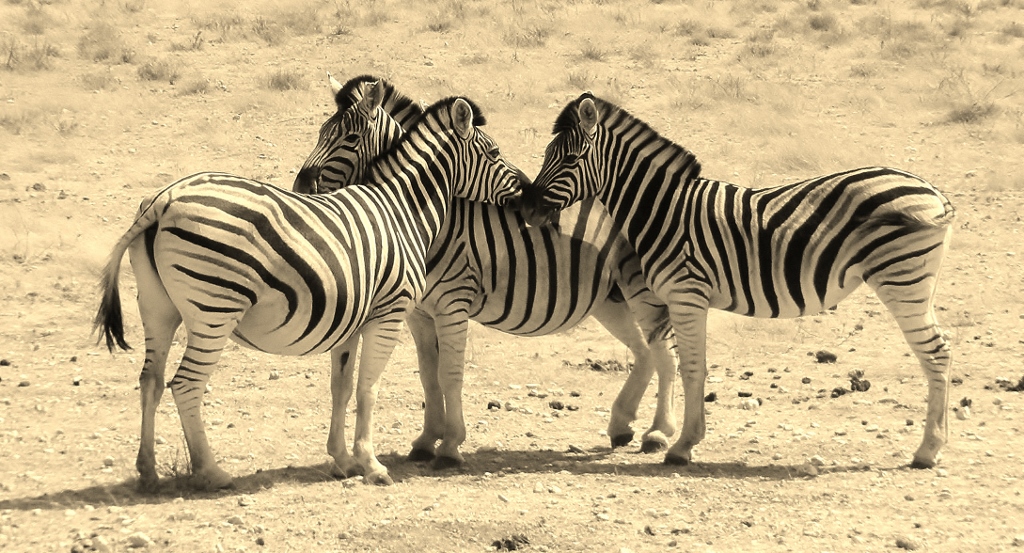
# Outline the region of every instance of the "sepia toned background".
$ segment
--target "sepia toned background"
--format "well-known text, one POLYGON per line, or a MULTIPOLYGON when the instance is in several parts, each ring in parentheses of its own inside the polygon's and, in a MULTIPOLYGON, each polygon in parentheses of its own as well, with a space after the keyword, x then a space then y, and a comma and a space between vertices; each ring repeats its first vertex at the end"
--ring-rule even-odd
MULTIPOLYGON (((498 544, 533 551, 751 551, 1009 550, 1024 545, 1021 381, 1024 316, 1020 235, 1024 181, 1024 3, 1020 0, 591 1, 401 0, 243 2, 6 0, 0 1, 0 551, 125 550, 133 546, 172 551, 485 551, 498 544), (889 165, 915 172, 945 191, 959 212, 936 303, 954 349, 949 441, 935 470, 905 468, 921 437, 927 384, 890 316, 865 289, 825 315, 769 322, 713 312, 709 323, 708 435, 689 467, 663 467, 661 454, 640 454, 638 442, 612 452, 603 429, 630 361, 627 350, 593 321, 553 338, 517 339, 473 325, 467 357, 465 467, 441 472, 403 460, 423 421, 412 339, 406 335, 384 375, 375 417, 377 452, 398 483, 386 489, 330 478, 325 471, 329 396, 329 359, 272 357, 231 345, 213 377, 204 410, 214 451, 237 480, 235 490, 199 495, 184 487, 187 459, 173 399, 166 393, 157 416, 157 460, 167 491, 150 497, 133 490, 139 421, 137 380, 144 354, 130 267, 122 275, 130 352, 109 355, 90 333, 99 270, 116 238, 128 227, 140 200, 156 188, 197 171, 226 171, 288 187, 333 106, 326 71, 342 81, 363 73, 384 76, 405 93, 428 103, 450 95, 468 95, 485 110, 489 131, 510 161, 535 175, 556 114, 585 89, 616 103, 697 154, 706 176, 750 186, 770 186, 856 166, 889 165), (864 370, 872 388, 832 398, 852 370, 864 370), (759 408, 745 410, 739 392, 763 400, 759 408), (816 351, 835 353, 836 363, 817 363, 816 351)), ((641 433, 653 416, 653 385, 633 426, 641 433)))

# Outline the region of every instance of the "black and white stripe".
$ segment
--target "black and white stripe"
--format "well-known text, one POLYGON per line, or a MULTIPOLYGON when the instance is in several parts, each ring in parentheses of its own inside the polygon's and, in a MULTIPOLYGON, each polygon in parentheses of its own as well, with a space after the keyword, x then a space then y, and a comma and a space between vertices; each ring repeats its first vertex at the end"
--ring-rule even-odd
MULTIPOLYGON (((651 427, 644 434, 643 451, 664 449, 675 430, 674 410, 672 405, 675 361, 669 347, 667 309, 644 285, 637 258, 601 205, 591 202, 562 217, 560 226, 548 225, 529 229, 516 210, 463 199, 455 200, 437 238, 427 253, 427 283, 423 298, 408 321, 417 345, 426 408, 423 433, 414 441, 411 460, 435 459, 436 467, 462 463, 459 447, 465 438, 461 393, 469 319, 514 335, 539 336, 567 330, 592 315, 634 353, 636 364, 613 406, 608 430, 613 446, 628 444, 634 435, 630 427, 655 367, 659 374, 658 409, 651 427)), ((374 157, 389 140, 366 133, 359 145, 345 152, 348 157, 374 157)), ((334 180, 336 174, 310 172, 304 178, 319 181, 324 189, 336 189, 349 183, 334 180)), ((359 87, 344 85, 348 97, 336 96, 339 106, 358 102, 359 87)), ((351 133, 341 124, 333 130, 336 140, 351 133)), ((337 150, 322 135, 317 149, 337 150)), ((345 166, 360 166, 358 159, 346 159, 345 166)), ((366 122, 347 121, 359 128, 367 128, 366 122)), ((308 161, 303 167, 317 167, 308 161)), ((350 175, 358 182, 358 172, 350 175)))
POLYGON ((954 209, 935 187, 915 175, 883 166, 857 169, 772 188, 752 189, 700 178, 700 165, 691 153, 665 138, 617 106, 586 94, 569 104, 558 117, 540 174, 524 197, 531 222, 542 223, 556 211, 585 198, 599 198, 639 254, 645 279, 655 294, 668 304, 677 341, 685 394, 685 419, 680 437, 667 454, 666 463, 688 463, 692 447, 704 437, 703 385, 706 374, 705 342, 707 310, 715 308, 755 317, 797 317, 833 307, 865 281, 892 313, 929 379, 927 420, 923 442, 914 456, 913 467, 931 467, 947 438, 946 407, 948 400, 949 346, 934 316, 933 301, 939 269, 950 239, 954 209))
MULTIPOLYGON (((271 354, 300 355, 332 351, 332 423, 327 447, 338 474, 364 473, 370 482, 389 483, 391 478, 372 452, 372 412, 378 379, 393 349, 406 314, 422 296, 425 286, 425 255, 445 219, 453 195, 501 204, 514 196, 520 184, 518 170, 503 160, 493 140, 477 127, 485 122, 474 104, 463 98, 448 98, 429 108, 416 126, 372 166, 365 183, 329 195, 309 196, 223 173, 202 173, 177 181, 145 200, 130 230, 116 243, 102 278, 103 297, 95 322, 110 347, 128 348, 124 340, 118 289, 119 261, 128 250, 139 290, 138 302, 146 337, 146 359, 140 378, 143 411, 142 438, 137 463, 143 488, 156 487, 153 419, 164 385, 164 367, 174 331, 183 321, 188 334, 186 350, 170 384, 181 417, 196 485, 209 489, 228 486, 232 478, 217 465, 205 435, 200 409, 205 387, 229 338, 271 354), (348 454, 344 440, 345 408, 353 389, 354 353, 359 335, 363 337, 353 454, 348 454)), ((381 91, 377 85, 355 109, 373 114, 379 108, 381 91)))

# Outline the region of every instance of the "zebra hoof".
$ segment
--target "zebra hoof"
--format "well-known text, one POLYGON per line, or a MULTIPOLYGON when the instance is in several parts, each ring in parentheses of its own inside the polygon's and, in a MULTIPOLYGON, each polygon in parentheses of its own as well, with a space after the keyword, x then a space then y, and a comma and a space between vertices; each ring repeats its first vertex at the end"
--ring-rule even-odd
POLYGON ((441 455, 435 458, 430 466, 435 470, 443 470, 461 467, 462 461, 453 457, 441 455))
POLYGON ((915 469, 929 469, 934 468, 936 463, 933 461, 927 461, 915 458, 910 464, 910 468, 915 469))
POLYGON ((155 477, 140 477, 136 487, 137 491, 144 494, 154 494, 158 492, 159 486, 159 480, 155 477))
POLYGON ((634 432, 629 432, 627 433, 618 435, 611 437, 611 445, 613 449, 626 446, 633 440, 634 436, 634 432))
POLYGON ((640 451, 645 454, 650 453, 656 453, 664 450, 668 447, 666 443, 656 440, 643 440, 640 451))
POLYGON ((233 478, 225 471, 216 467, 198 472, 193 475, 191 479, 191 485, 194 489, 202 491, 215 491, 223 489, 234 488, 233 478))
POLYGON ((690 464, 690 460, 682 456, 672 453, 668 453, 665 457, 663 462, 665 465, 680 466, 685 466, 690 464))
POLYGON ((407 460, 411 462, 426 462, 434 460, 436 456, 433 451, 427 449, 413 448, 407 456, 407 460))
POLYGON ((369 475, 365 477, 365 482, 379 486, 390 486, 394 484, 393 480, 387 472, 382 472, 369 475))

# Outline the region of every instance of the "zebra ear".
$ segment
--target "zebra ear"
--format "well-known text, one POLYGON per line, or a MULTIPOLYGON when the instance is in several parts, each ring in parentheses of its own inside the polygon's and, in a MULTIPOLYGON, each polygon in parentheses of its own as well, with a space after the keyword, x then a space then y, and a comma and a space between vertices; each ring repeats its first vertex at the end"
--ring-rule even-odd
POLYGON ((378 80, 378 81, 365 85, 363 97, 360 103, 369 113, 374 114, 376 110, 382 103, 384 92, 384 86, 382 81, 378 80))
POLYGON ((329 80, 333 95, 337 96, 337 94, 343 89, 343 85, 339 82, 328 72, 327 73, 329 80))
POLYGON ((596 132, 598 117, 598 112, 592 98, 586 98, 579 103, 578 111, 581 128, 585 131, 587 135, 592 137, 596 132))
POLYGON ((452 109, 452 118, 454 127, 456 132, 461 138, 465 139, 469 138, 470 133, 473 128, 473 120, 474 116, 471 106, 464 100, 460 98, 454 102, 452 109))

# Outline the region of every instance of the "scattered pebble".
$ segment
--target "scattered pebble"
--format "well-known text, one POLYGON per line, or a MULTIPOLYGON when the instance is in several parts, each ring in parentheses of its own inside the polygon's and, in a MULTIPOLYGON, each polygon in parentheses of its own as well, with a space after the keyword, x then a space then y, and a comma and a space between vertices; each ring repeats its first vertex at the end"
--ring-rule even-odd
POLYGON ((717 396, 716 392, 711 392, 705 396, 704 401, 707 403, 715 402, 717 400, 717 396))
POLYGON ((814 353, 817 363, 837 363, 837 358, 836 354, 829 352, 825 350, 820 350, 814 353))
POLYGON ((897 547, 909 551, 913 551, 919 549, 920 545, 914 540, 908 537, 904 536, 898 536, 895 541, 897 547))
POLYGON ((137 532, 128 536, 128 543, 130 548, 144 548, 153 544, 152 539, 142 532, 137 532))
POLYGON ((244 526, 244 519, 238 515, 234 515, 227 519, 228 523, 235 526, 244 526))
POLYGON ((499 400, 495 400, 491 399, 493 400, 488 401, 487 408, 489 410, 499 410, 503 407, 502 406, 501 402, 499 400))
POLYGON ((269 380, 276 380, 280 379, 280 373, 276 370, 272 370, 269 374, 269 380))
POLYGON ((804 384, 810 384, 811 382, 811 378, 809 377, 803 377, 800 381, 804 384))
POLYGON ((1024 535, 1018 535, 1013 538, 1012 545, 1016 547, 1024 547, 1024 535))
POLYGON ((558 400, 553 400, 549 402, 549 407, 556 410, 561 410, 565 409, 565 406, 563 402, 558 400))

